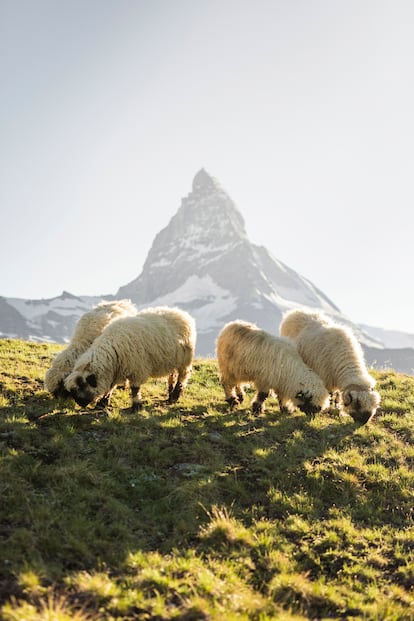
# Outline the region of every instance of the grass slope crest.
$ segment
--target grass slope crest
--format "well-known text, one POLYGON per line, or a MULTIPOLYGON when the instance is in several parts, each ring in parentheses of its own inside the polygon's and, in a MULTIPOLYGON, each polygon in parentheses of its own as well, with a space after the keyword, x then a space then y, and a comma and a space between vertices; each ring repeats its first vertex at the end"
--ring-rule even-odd
POLYGON ((357 426, 350 417, 322 413, 310 418, 301 413, 281 414, 276 400, 269 399, 265 415, 253 416, 248 408, 254 391, 248 392, 246 405, 228 412, 214 359, 196 359, 192 379, 178 404, 166 405, 166 381, 154 380, 143 386, 144 409, 131 415, 127 391, 117 390, 108 412, 80 408, 71 401, 55 401, 43 388, 44 375, 60 346, 0 339, 0 618, 6 621, 171 620, 196 621, 342 619, 405 620, 414 619, 414 378, 391 372, 373 372, 382 399, 381 408, 367 426, 357 426))

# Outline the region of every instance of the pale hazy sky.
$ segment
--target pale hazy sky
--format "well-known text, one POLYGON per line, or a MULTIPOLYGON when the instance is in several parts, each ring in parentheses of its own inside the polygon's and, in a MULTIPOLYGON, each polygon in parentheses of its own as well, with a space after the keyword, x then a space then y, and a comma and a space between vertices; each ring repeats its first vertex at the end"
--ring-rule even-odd
POLYGON ((271 253, 317 285, 355 322, 414 332, 413 260, 414 256, 414 1, 404 0, 0 0, 0 196, 2 232, 0 248, 0 296, 30 298, 55 297, 64 289, 78 295, 111 293, 138 276, 156 233, 167 224, 191 189, 192 179, 201 166, 218 179, 242 213, 251 242, 266 246, 271 253))

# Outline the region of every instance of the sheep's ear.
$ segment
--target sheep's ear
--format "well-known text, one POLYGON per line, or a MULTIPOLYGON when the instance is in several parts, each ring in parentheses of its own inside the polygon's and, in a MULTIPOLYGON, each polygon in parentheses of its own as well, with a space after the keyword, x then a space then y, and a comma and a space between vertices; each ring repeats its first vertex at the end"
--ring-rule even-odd
POLYGON ((96 388, 97 386, 97 379, 95 374, 91 374, 86 377, 86 379, 87 383, 93 387, 96 388))
POLYGON ((351 392, 347 392, 343 394, 343 402, 345 406, 349 406, 352 402, 352 396, 351 392))

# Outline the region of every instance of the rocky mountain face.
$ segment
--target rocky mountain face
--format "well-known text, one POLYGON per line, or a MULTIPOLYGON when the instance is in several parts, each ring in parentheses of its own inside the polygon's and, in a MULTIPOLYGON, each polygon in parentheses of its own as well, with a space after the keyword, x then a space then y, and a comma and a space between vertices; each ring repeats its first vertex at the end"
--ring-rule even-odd
POLYGON ((67 342, 79 317, 102 299, 129 298, 140 308, 148 306, 175 305, 187 310, 195 317, 197 324, 197 356, 214 355, 217 335, 224 324, 234 319, 246 319, 277 335, 282 314, 287 310, 299 306, 314 310, 321 310, 336 320, 351 326, 366 349, 368 363, 381 361, 401 371, 414 372, 414 348, 387 350, 373 328, 354 326, 325 294, 309 281, 271 255, 266 248, 252 244, 247 237, 243 217, 231 199, 216 180, 203 169, 195 175, 190 194, 182 200, 180 207, 169 223, 155 238, 140 275, 135 280, 121 287, 115 295, 77 297, 65 292, 60 296, 51 300, 24 300, 0 297, 0 335, 36 340, 67 342))

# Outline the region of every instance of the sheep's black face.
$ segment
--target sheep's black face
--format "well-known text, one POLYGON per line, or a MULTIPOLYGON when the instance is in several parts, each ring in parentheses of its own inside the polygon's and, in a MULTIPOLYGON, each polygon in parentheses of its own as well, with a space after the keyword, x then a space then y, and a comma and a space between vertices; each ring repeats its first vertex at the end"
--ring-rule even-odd
POLYGON ((321 407, 314 404, 312 400, 312 394, 308 392, 304 393, 302 391, 296 394, 297 404, 298 408, 303 412, 308 415, 312 415, 317 413, 321 411, 321 407))
POLYGON ((355 422, 362 424, 366 424, 370 419, 373 413, 369 411, 354 411, 350 413, 355 422))
POLYGON ((373 417, 379 404, 379 394, 372 390, 366 391, 346 391, 343 395, 343 403, 345 412, 351 416, 357 424, 365 424, 373 417))
POLYGON ((96 376, 93 373, 85 378, 79 375, 76 379, 76 384, 71 390, 71 395, 78 405, 85 407, 89 404, 95 400, 98 395, 96 390, 97 384, 96 376))

